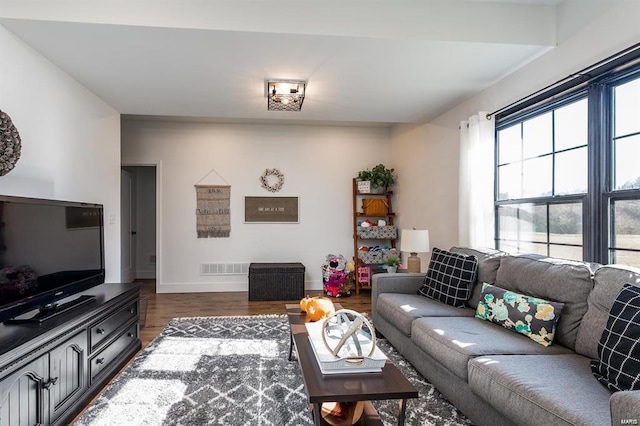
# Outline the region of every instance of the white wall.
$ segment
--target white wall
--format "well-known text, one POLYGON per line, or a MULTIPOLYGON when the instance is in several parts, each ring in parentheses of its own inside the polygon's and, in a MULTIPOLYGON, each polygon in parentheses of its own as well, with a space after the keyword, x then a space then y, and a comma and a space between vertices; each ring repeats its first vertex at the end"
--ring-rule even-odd
POLYGON ((383 162, 391 168, 389 129, 383 128, 276 125, 258 125, 124 120, 122 124, 122 155, 124 164, 159 164, 159 181, 160 223, 158 292, 223 291, 248 291, 247 276, 200 276, 200 264, 210 262, 244 262, 289 261, 302 262, 306 268, 305 282, 308 289, 321 289, 320 267, 328 253, 353 256, 352 223, 352 179, 358 171, 383 162), (197 239, 195 227, 195 183, 224 184, 226 180, 231 186, 231 234, 229 238, 197 239), (244 224, 244 196, 299 196, 300 224, 244 224), (274 195, 261 187, 259 178, 267 168, 277 168, 285 175, 283 189, 274 195), (214 170, 205 180, 200 180, 214 170))
MULTIPOLYGON (((400 228, 429 229, 430 246, 447 249, 453 244, 451 236, 457 237, 458 167, 459 148, 457 143, 450 143, 451 138, 457 137, 457 129, 453 130, 428 124, 394 126, 392 133, 393 157, 399 179, 395 189, 397 194, 395 203, 400 228)), ((426 272, 431 253, 421 253, 421 270, 426 272)), ((408 254, 403 253, 403 259, 408 254)))
POLYGON ((21 136, 23 153, 14 170, 0 179, 0 194, 100 203, 104 204, 106 213, 116 213, 116 224, 106 225, 105 234, 106 268, 108 282, 120 281, 120 232, 118 219, 120 207, 120 121, 118 113, 0 25, 0 51, 2 55, 0 62, 0 109, 10 115, 21 136))
POLYGON ((607 10, 602 11, 602 2, 598 0, 570 0, 562 4, 558 25, 560 34, 568 34, 566 27, 573 26, 572 13, 582 13, 580 8, 588 6, 591 13, 596 10, 602 12, 594 21, 572 36, 562 40, 558 47, 525 66, 485 91, 448 111, 430 123, 421 125, 401 124, 392 128, 392 159, 403 179, 399 186, 400 193, 396 205, 401 215, 399 219, 400 226, 415 226, 420 229, 429 229, 431 245, 443 248, 458 244, 457 222, 458 218, 459 122, 480 111, 494 111, 609 56, 637 43, 640 39, 640 26, 637 21, 640 16, 640 1, 612 1, 607 10))

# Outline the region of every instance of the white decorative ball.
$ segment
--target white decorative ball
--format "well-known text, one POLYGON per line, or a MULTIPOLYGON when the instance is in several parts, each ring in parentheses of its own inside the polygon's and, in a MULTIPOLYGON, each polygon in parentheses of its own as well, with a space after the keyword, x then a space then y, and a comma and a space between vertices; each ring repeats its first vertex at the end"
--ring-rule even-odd
POLYGON ((337 358, 357 358, 370 357, 374 352, 376 348, 376 342, 375 331, 371 323, 361 314, 355 311, 346 309, 342 309, 327 317, 323 325, 322 337, 325 345, 330 352, 337 358))

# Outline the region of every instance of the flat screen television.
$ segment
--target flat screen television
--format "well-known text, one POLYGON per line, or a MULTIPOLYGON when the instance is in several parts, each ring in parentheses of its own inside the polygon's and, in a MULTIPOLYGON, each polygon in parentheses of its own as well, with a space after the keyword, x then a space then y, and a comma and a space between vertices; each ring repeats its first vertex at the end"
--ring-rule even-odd
POLYGON ((99 204, 69 202, 0 195, 0 322, 42 321, 81 304, 90 302, 91 296, 74 297, 78 293, 103 283, 105 279, 103 206, 99 204), (31 315, 31 311, 35 312, 34 317, 20 318, 25 315, 31 315))

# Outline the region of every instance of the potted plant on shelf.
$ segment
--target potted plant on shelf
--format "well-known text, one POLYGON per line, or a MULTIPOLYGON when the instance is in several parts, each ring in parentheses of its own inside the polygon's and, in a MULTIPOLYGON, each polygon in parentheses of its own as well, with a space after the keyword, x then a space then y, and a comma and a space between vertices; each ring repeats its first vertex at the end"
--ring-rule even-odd
POLYGON ((401 260, 399 257, 395 256, 390 256, 384 263, 386 267, 388 273, 396 273, 398 268, 402 266, 401 264, 401 260))
MULTIPOLYGON (((390 186, 395 183, 395 177, 394 175, 395 169, 391 168, 387 168, 384 164, 379 164, 369 170, 369 169, 360 171, 357 176, 357 179, 362 182, 370 181, 370 189, 373 193, 376 189, 381 192, 386 192, 390 186)), ((361 190, 361 192, 366 192, 368 191, 361 190)))

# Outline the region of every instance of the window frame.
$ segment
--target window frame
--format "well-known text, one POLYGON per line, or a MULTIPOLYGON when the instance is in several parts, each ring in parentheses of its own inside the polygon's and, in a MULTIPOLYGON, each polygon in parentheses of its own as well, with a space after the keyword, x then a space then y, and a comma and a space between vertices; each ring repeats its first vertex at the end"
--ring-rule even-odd
MULTIPOLYGON (((634 80, 640 80, 640 65, 629 70, 603 78, 600 83, 604 89, 603 97, 606 103, 602 109, 602 113, 606 119, 607 128, 603 131, 605 152, 603 154, 605 177, 603 181, 605 185, 601 193, 601 201, 600 206, 602 210, 600 228, 595 232, 599 232, 603 237, 596 262, 609 264, 613 262, 612 255, 612 250, 620 250, 612 246, 615 239, 614 221, 612 219, 612 209, 615 201, 622 200, 640 200, 640 188, 615 190, 614 186, 615 182, 615 142, 614 127, 615 123, 614 114, 614 88, 634 80)), ((625 251, 631 251, 640 253, 640 249, 621 249, 625 251)))
MULTIPOLYGON (((499 249, 501 240, 500 233, 499 208, 504 206, 526 204, 540 205, 559 204, 580 200, 582 204, 582 219, 583 261, 607 264, 611 262, 614 236, 613 221, 610 214, 615 200, 640 200, 640 188, 619 190, 613 188, 615 167, 614 142, 614 88, 640 78, 640 64, 636 64, 620 72, 611 72, 589 82, 585 85, 560 95, 555 95, 534 107, 527 106, 521 111, 516 111, 508 116, 496 116, 494 166, 494 209, 495 225, 494 246, 499 249), (546 196, 499 199, 500 180, 499 171, 499 132, 504 129, 541 115, 585 98, 587 99, 587 192, 583 194, 555 195, 555 177, 556 172, 555 155, 564 150, 556 151, 555 133, 552 142, 552 195, 546 196)), ((640 249, 622 249, 640 253, 640 249)), ((549 239, 547 235, 547 253, 549 253, 549 239)), ((555 119, 552 124, 555 131, 555 119)))

